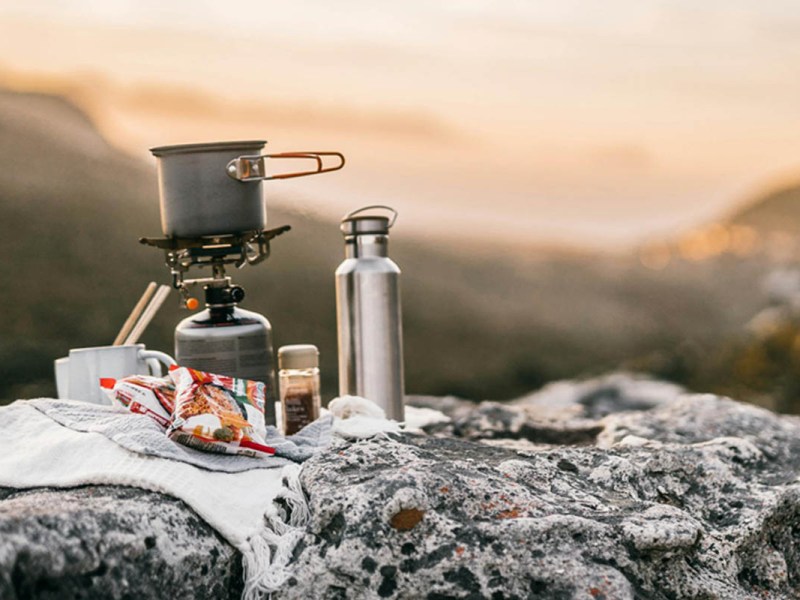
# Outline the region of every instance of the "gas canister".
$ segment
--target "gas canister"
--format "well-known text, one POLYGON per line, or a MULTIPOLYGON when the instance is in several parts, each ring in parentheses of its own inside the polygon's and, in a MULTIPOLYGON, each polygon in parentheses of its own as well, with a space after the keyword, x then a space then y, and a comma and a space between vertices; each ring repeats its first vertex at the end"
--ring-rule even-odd
POLYGON ((266 389, 265 422, 270 425, 276 425, 275 404, 278 398, 273 347, 272 328, 267 318, 258 313, 242 309, 236 305, 244 299, 244 288, 225 283, 221 285, 207 285, 205 289, 206 309, 182 320, 175 329, 175 358, 179 365, 212 373, 264 382, 266 389))

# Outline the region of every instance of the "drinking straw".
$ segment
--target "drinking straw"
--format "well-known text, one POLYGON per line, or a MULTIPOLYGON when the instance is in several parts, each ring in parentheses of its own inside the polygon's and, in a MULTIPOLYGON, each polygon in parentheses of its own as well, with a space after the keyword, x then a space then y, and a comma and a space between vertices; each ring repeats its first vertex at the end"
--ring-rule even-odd
POLYGON ((161 285, 150 303, 133 329, 124 342, 125 345, 135 344, 139 338, 156 314, 165 300, 171 289, 169 285, 161 285))
POLYGON ((150 282, 139 300, 136 304, 114 340, 113 346, 121 345, 129 334, 136 321, 141 315, 147 304, 158 287, 155 282, 150 282))

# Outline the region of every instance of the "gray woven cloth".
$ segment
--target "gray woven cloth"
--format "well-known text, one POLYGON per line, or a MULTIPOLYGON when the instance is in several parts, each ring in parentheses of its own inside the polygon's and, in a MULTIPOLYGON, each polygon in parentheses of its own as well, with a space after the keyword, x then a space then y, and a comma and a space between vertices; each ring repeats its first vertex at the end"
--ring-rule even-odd
POLYGON ((276 449, 275 455, 261 458, 204 452, 175 443, 166 436, 164 429, 149 417, 132 413, 121 407, 99 405, 76 401, 40 398, 26 402, 59 424, 75 431, 100 433, 131 452, 179 461, 212 471, 235 473, 249 470, 282 467, 288 464, 302 462, 328 446, 331 442, 333 418, 329 415, 313 422, 294 435, 285 437, 273 426, 267 426, 266 444, 276 449))

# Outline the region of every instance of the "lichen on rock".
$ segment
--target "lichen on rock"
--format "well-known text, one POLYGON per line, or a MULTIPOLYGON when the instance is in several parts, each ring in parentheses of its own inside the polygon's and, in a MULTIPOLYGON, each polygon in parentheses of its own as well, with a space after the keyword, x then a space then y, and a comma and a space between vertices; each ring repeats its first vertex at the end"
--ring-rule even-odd
MULTIPOLYGON (((516 402, 474 404, 451 398, 442 403, 451 420, 433 423, 426 434, 392 433, 365 440, 343 442, 304 463, 300 479, 309 501, 311 520, 292 555, 292 577, 274 598, 443 598, 640 599, 786 599, 800 596, 800 420, 712 395, 688 395, 675 386, 621 374, 583 382, 563 382, 516 402)), ((22 598, 36 586, 41 597, 119 598, 163 592, 160 597, 238 597, 241 591, 241 557, 182 503, 150 492, 125 488, 86 487, 74 490, 0 491, 0 598, 22 598)), ((419 402, 432 408, 435 399, 419 402)))
POLYGON ((0 488, 0 597, 5 600, 90 598, 240 598, 242 589, 241 555, 181 501, 153 492, 120 486, 84 486, 80 488, 19 490, 0 488))
POLYGON ((453 422, 446 428, 436 424, 440 437, 403 434, 341 446, 336 452, 315 457, 303 468, 302 481, 311 502, 312 523, 294 560, 295 577, 281 596, 289 598, 614 598, 789 598, 800 594, 800 486, 796 482, 800 465, 800 420, 710 395, 683 395, 678 387, 648 382, 637 400, 636 378, 617 377, 571 387, 571 401, 562 385, 558 407, 539 415, 533 407, 544 403, 545 395, 507 405, 466 406, 451 401, 453 422), (385 515, 400 506, 424 508, 424 518, 412 528, 395 528, 385 515), (583 436, 595 429, 593 443, 583 436))

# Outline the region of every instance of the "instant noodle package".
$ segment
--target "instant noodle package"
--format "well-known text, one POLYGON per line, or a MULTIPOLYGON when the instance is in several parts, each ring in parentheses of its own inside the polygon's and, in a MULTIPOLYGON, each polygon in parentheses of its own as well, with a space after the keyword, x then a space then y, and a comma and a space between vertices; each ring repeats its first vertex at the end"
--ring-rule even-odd
POLYGON ((101 379, 100 385, 114 404, 121 405, 128 408, 132 412, 147 415, 165 428, 171 424, 174 405, 175 387, 170 379, 143 375, 133 375, 120 380, 108 379, 101 379))
POLYGON ((208 451, 255 456, 274 453, 274 449, 267 446, 264 439, 266 430, 264 417, 265 383, 208 373, 184 367, 180 367, 171 371, 170 375, 175 385, 175 404, 172 423, 167 432, 170 438, 183 444, 208 451))
POLYGON ((166 378, 135 375, 119 380, 107 379, 101 380, 101 386, 116 404, 126 406, 130 411, 147 415, 164 427, 167 435, 174 441, 204 451, 262 457, 274 454, 274 449, 265 444, 266 431, 264 415, 265 397, 265 385, 260 382, 213 374, 184 367, 175 367, 166 378))

